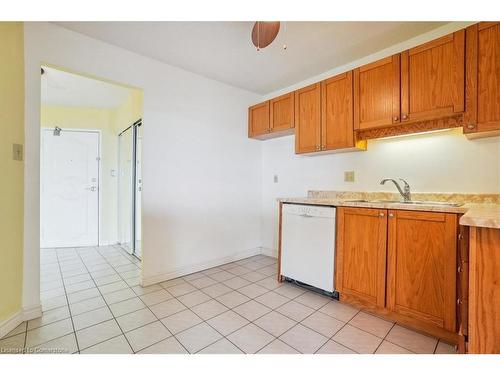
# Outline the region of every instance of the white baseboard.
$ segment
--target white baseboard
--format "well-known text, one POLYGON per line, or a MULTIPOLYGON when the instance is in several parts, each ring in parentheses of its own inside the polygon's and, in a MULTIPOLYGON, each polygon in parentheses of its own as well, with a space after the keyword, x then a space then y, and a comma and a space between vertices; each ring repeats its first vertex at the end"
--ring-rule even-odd
POLYGON ((23 308, 23 320, 26 321, 41 317, 42 315, 42 308, 41 304, 37 304, 37 305, 28 306, 23 308))
POLYGON ((9 318, 1 322, 0 323, 0 339, 6 335, 14 329, 20 324, 23 322, 23 315, 22 311, 19 311, 13 315, 9 318))
POLYGON ((40 304, 28 307, 26 307, 19 311, 14 314, 9 318, 1 322, 0 323, 0 339, 6 335, 14 329, 20 324, 25 321, 37 318, 42 316, 42 308, 40 304))
POLYGON ((277 249, 274 249, 263 247, 261 249, 261 254, 264 255, 269 256, 277 259, 278 255, 277 249))
POLYGON ((99 240, 99 246, 108 246, 117 245, 120 243, 117 241, 105 241, 101 240, 100 242, 99 240))
POLYGON ((169 272, 150 276, 144 276, 143 274, 141 285, 144 287, 162 282, 197 272, 228 263, 240 260, 252 256, 262 254, 262 249, 259 247, 239 252, 231 256, 215 259, 213 260, 175 269, 169 272))

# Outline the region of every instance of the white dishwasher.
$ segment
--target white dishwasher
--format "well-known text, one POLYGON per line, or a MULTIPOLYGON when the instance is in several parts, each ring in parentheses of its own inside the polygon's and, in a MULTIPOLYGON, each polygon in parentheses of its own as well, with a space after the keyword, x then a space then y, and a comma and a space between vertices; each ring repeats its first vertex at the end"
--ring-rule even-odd
POLYGON ((334 280, 335 232, 335 207, 284 203, 282 209, 281 254, 281 276, 333 293, 335 289, 334 280))

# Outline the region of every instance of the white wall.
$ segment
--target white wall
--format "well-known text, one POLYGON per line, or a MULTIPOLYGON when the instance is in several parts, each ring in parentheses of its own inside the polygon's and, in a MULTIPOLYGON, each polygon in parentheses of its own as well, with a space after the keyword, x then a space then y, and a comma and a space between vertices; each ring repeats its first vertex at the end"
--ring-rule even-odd
POLYGON ((174 271, 192 269, 201 263, 208 264, 250 253, 260 246, 261 164, 261 143, 247 139, 246 108, 259 99, 254 94, 222 84, 47 23, 25 23, 26 99, 25 241, 24 304, 29 306, 39 300, 39 149, 40 105, 40 63, 46 63, 102 78, 135 86, 144 89, 143 188, 143 278, 152 280, 174 271))
POLYGON ((263 246, 270 249, 276 249, 277 197, 305 196, 308 190, 379 191, 397 192, 393 185, 379 185, 380 180, 385 177, 400 178, 407 179, 413 192, 500 193, 500 137, 487 138, 469 141, 462 133, 460 128, 449 131, 369 141, 367 151, 313 156, 294 155, 294 137, 290 136, 266 141, 263 145, 262 169, 263 173, 263 215, 262 224, 263 246), (355 183, 344 182, 344 171, 355 171, 355 183), (273 182, 274 175, 278 175, 278 183, 273 182))

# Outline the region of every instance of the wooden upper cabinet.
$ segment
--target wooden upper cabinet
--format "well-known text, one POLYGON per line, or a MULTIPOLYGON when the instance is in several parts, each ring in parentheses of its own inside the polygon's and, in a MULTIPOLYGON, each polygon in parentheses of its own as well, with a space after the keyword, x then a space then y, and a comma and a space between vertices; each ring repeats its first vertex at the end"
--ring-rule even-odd
POLYGON ((321 101, 320 82, 295 91, 295 153, 307 153, 321 150, 321 101))
POLYGON ((400 123, 400 55, 398 54, 361 67, 354 70, 354 129, 362 130, 388 126, 400 123))
POLYGON ((420 121, 437 119, 463 113, 465 108, 465 59, 465 31, 461 30, 456 32, 413 48, 401 54, 401 121, 420 121))
POLYGON ((353 110, 353 77, 352 70, 321 82, 321 150, 331 150, 354 147, 353 110))
POLYGON ((473 25, 466 29, 466 106, 467 108, 464 129, 464 133, 475 133, 495 131, 500 131, 500 22, 481 22, 481 23, 473 25))
POLYGON ((402 315, 451 331, 455 331, 456 321, 456 272, 457 238, 458 231, 457 224, 457 215, 444 213, 392 210, 389 213, 388 225, 389 229, 388 242, 387 283, 387 308, 402 315))
POLYGON ((270 132, 269 100, 268 101, 249 107, 248 120, 248 134, 250 138, 254 137, 258 137, 266 134, 270 132))
POLYGON ((278 97, 270 100, 270 124, 271 132, 284 131, 294 128, 294 94, 293 92, 278 97))
POLYGON ((384 307, 385 303, 386 275, 386 248, 387 226, 387 211, 378 209, 338 207, 337 212, 337 237, 336 260, 336 288, 341 294, 341 299, 346 299, 350 297, 376 307, 384 307))

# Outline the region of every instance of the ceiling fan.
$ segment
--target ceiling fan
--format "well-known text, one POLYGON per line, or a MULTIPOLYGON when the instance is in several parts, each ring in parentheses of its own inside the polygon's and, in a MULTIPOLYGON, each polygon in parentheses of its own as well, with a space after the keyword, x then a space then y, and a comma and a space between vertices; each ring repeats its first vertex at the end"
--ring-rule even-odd
MULTIPOLYGON (((261 48, 265 48, 273 42, 277 36, 280 30, 280 22, 267 22, 257 21, 254 25, 252 30, 251 39, 258 52, 261 48)), ((283 49, 287 48, 287 44, 283 44, 283 49)))

